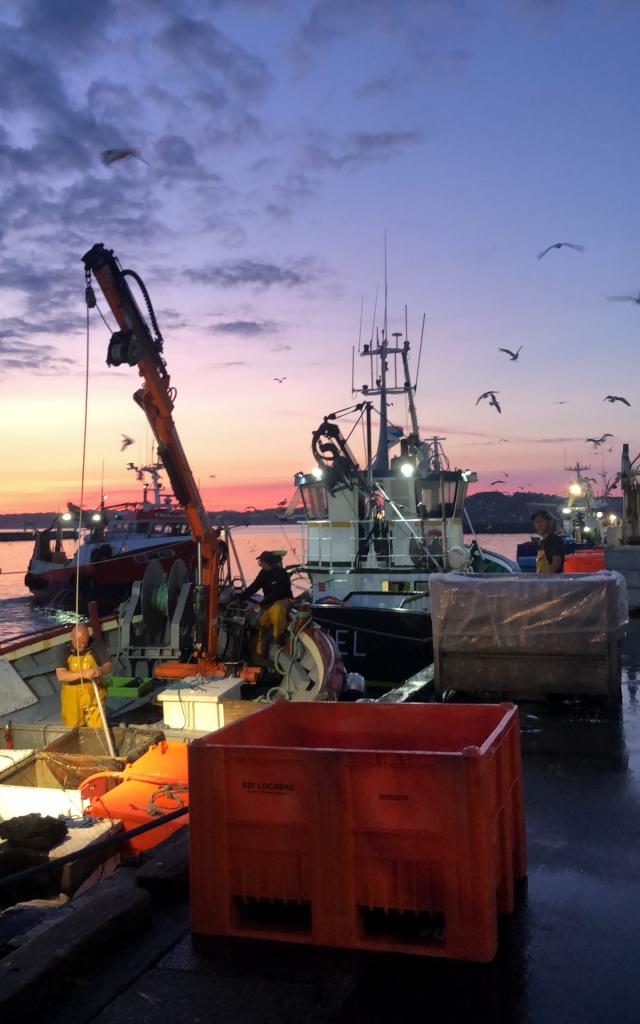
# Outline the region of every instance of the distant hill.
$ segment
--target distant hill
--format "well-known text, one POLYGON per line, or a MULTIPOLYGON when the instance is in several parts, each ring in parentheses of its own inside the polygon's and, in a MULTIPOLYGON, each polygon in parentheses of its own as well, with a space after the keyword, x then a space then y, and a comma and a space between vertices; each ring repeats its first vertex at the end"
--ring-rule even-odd
MULTIPOLYGON (((498 532, 528 532, 531 527, 531 507, 546 507, 550 510, 557 509, 565 499, 561 496, 532 492, 522 492, 510 495, 497 491, 485 491, 472 494, 467 498, 466 507, 474 529, 479 532, 493 531, 498 532)), ((208 513, 213 524, 226 522, 231 526, 275 525, 283 521, 281 509, 272 508, 253 511, 226 510, 208 513)), ((0 514, 0 529, 28 529, 32 527, 40 529, 50 525, 57 513, 53 512, 33 513, 0 514)), ((608 505, 619 516, 622 512, 622 498, 609 498, 608 505)), ((295 515, 289 522, 296 520, 295 515)))

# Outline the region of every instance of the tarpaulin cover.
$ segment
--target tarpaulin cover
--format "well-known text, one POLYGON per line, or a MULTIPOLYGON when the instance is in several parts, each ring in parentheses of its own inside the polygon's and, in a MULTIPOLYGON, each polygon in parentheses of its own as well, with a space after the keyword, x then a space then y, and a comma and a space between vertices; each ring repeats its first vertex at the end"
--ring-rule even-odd
POLYGON ((592 574, 465 574, 451 573, 432 575, 429 582, 434 643, 447 651, 536 650, 547 653, 570 647, 587 653, 588 649, 607 641, 610 634, 620 633, 628 619, 628 604, 625 580, 621 574, 609 570, 592 574))

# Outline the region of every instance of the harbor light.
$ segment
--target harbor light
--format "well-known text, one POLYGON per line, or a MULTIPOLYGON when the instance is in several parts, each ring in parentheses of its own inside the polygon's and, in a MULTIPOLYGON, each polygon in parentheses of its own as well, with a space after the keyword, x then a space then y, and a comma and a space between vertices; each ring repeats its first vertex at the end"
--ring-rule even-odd
POLYGON ((573 495, 578 496, 582 495, 582 489, 578 483, 572 483, 569 488, 569 492, 573 495))
POLYGON ((66 512, 62 514, 61 519, 66 522, 70 522, 72 520, 72 516, 70 512, 66 512))
POLYGON ((408 478, 414 474, 415 468, 412 464, 408 463, 403 463, 400 467, 400 471, 403 476, 408 478))
POLYGON ((564 507, 562 510, 562 514, 565 515, 570 515, 572 511, 573 510, 569 507, 564 507))
POLYGON ((591 528, 589 526, 585 526, 583 529, 584 534, 585 533, 589 533, 591 532, 591 528))
POLYGON ((616 525, 617 521, 617 517, 615 514, 611 513, 609 516, 609 521, 611 525, 616 525))
POLYGON ((603 513, 602 511, 598 511, 597 513, 596 511, 596 518, 598 519, 602 519, 603 517, 603 513))
POLYGON ((91 518, 93 522, 100 522, 102 517, 98 512, 92 514, 91 518))
POLYGON ((312 471, 312 476, 317 480, 321 480, 323 477, 323 470, 316 466, 312 471))

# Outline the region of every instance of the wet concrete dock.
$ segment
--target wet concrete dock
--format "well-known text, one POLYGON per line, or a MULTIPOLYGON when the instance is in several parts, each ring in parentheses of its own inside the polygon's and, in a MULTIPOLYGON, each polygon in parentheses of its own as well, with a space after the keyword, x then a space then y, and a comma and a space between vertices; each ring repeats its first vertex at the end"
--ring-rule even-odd
POLYGON ((193 940, 189 934, 187 897, 167 882, 162 900, 152 894, 149 921, 135 934, 110 943, 79 969, 67 964, 65 980, 41 1004, 37 1019, 58 1024, 90 1021, 150 1024, 167 1021, 266 1022, 382 1022, 426 1019, 567 1024, 635 1024, 640 1018, 640 689, 634 681, 634 644, 627 647, 622 709, 608 713, 573 706, 522 708, 524 766, 529 876, 520 890, 516 913, 501 921, 499 956, 489 965, 462 964, 433 959, 221 939, 193 940))

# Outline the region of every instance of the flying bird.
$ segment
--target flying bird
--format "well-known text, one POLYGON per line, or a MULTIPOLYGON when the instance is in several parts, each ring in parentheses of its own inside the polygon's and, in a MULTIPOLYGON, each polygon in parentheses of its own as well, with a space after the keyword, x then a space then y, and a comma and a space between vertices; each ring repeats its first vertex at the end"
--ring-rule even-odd
POLYGON ((585 443, 592 443, 596 448, 601 445, 609 438, 615 436, 608 433, 604 433, 601 437, 597 439, 592 437, 585 439, 585 443))
POLYGON ((508 439, 502 437, 500 438, 499 438, 497 443, 510 443, 508 439))
POLYGON ((281 378, 275 377, 272 379, 277 382, 280 383, 284 382, 287 378, 286 376, 281 378))
POLYGON ((476 401, 475 405, 477 406, 482 399, 488 398, 495 399, 495 395, 500 392, 492 390, 490 390, 481 394, 476 401))
POLYGON ((121 452, 122 450, 123 452, 126 448, 135 443, 134 439, 124 434, 122 434, 121 452))
POLYGON ((508 478, 510 475, 511 474, 506 471, 503 471, 503 476, 506 478, 508 478))
POLYGON ((501 407, 498 401, 495 396, 493 394, 490 400, 489 405, 495 407, 498 413, 501 413, 501 407))
POLYGON ((278 503, 276 507, 283 507, 287 505, 288 504, 288 500, 286 499, 284 499, 278 503))
POLYGON ((568 400, 562 400, 558 401, 555 401, 551 404, 559 404, 557 405, 567 404, 568 402, 568 400))
POLYGON ((216 474, 210 474, 209 476, 210 480, 212 478, 216 478, 216 474))
POLYGON ((542 259, 547 253, 553 249, 559 249, 562 247, 568 247, 573 249, 578 252, 585 252, 585 246, 567 242, 559 242, 551 245, 537 255, 538 260, 542 259))
POLYGON ((520 352, 523 347, 522 344, 515 353, 507 348, 500 347, 498 350, 510 356, 510 361, 517 361, 520 352))
POLYGON ((621 402, 630 407, 631 403, 622 396, 608 395, 602 401, 607 401, 611 403, 615 403, 617 401, 621 402))
POLYGON ((507 480, 498 479, 500 480, 496 480, 492 481, 490 485, 493 486, 499 484, 505 484, 507 480))
POLYGON ((624 295, 612 296, 608 297, 608 301, 616 302, 629 301, 634 303, 640 305, 640 292, 637 296, 629 295, 624 295))
POLYGON ((259 510, 254 506, 247 506, 246 508, 245 506, 245 511, 253 511, 257 512, 259 510))
POLYGON ((136 158, 148 165, 148 160, 147 162, 135 148, 123 148, 121 149, 107 149, 101 152, 101 158, 102 162, 105 166, 109 166, 115 162, 131 157, 136 158))

